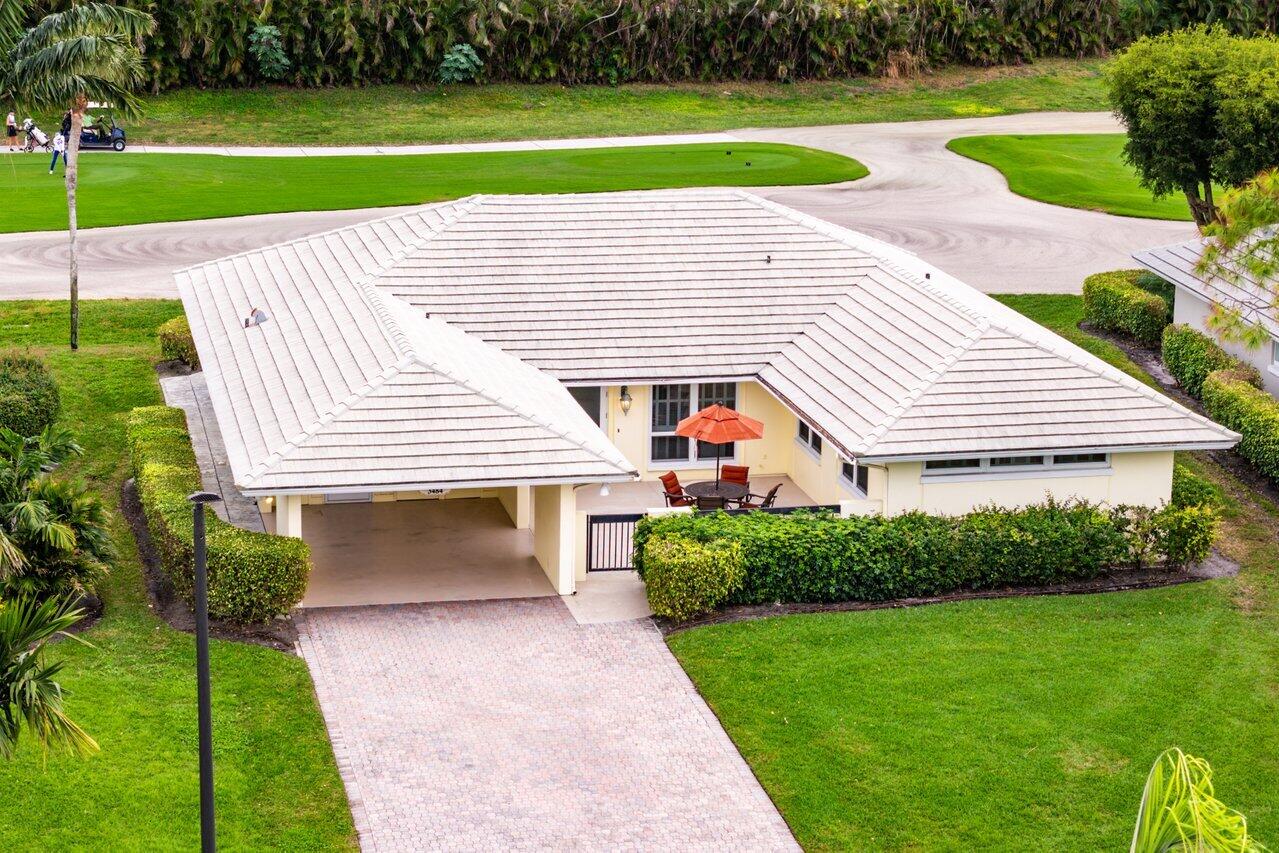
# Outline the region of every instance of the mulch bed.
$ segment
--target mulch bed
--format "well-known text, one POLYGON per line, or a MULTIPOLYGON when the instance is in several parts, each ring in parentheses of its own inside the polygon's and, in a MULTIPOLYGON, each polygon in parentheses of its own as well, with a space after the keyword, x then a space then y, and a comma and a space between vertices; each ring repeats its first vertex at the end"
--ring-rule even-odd
MULTIPOLYGON (((195 634, 195 615, 185 601, 177 595, 161 568, 158 554, 151 538, 133 480, 129 479, 121 487, 120 501, 121 511, 129 523, 137 542, 151 609, 174 629, 191 634, 195 634)), ((210 619, 210 635, 221 639, 253 644, 295 654, 297 631, 291 617, 284 617, 267 623, 245 625, 224 620, 210 619)))
POLYGON ((1166 587, 1237 574, 1239 567, 1223 556, 1215 554, 1201 566, 1188 570, 1169 570, 1162 568, 1116 571, 1094 579, 1042 586, 1014 587, 976 591, 964 591, 934 597, 897 599, 883 602, 786 603, 735 606, 726 608, 692 621, 677 623, 662 617, 652 617, 664 636, 695 628, 711 625, 789 615, 894 609, 955 602, 1036 596, 1093 594, 1166 587))

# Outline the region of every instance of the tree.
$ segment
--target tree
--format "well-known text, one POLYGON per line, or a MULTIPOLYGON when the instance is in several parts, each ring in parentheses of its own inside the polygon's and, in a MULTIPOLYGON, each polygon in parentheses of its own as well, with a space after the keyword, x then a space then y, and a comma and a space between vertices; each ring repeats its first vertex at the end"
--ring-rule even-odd
POLYGON ((154 28, 154 20, 149 14, 96 1, 74 5, 64 11, 49 14, 24 33, 13 31, 14 21, 23 19, 32 0, 0 0, 0 28, 9 27, 0 37, 0 48, 4 48, 3 87, 5 98, 31 109, 70 109, 72 122, 66 149, 65 182, 68 202, 70 322, 70 347, 78 349, 79 312, 76 197, 80 132, 89 101, 109 102, 125 117, 137 116, 139 105, 131 90, 144 77, 139 41, 154 28))
POLYGON ((1279 169, 1264 172, 1244 186, 1227 191, 1222 198, 1217 221, 1205 227, 1205 246, 1197 265, 1197 272, 1206 277, 1223 279, 1236 285, 1236 289, 1215 303, 1208 325, 1218 336, 1255 348, 1270 343, 1270 332, 1259 320, 1269 318, 1279 322, 1279 169))
POLYGON ((113 553, 103 502, 82 483, 55 479, 50 473, 65 460, 82 452, 67 431, 48 428, 39 437, 25 438, 7 429, 0 428, 0 599, 24 596, 40 599, 84 593, 105 571, 106 562, 113 553))
POLYGON ((1201 227, 1218 220, 1213 185, 1232 187, 1243 184, 1267 168, 1279 166, 1279 42, 1274 37, 1238 38, 1219 27, 1199 27, 1140 39, 1108 65, 1105 73, 1111 107, 1129 131, 1123 156, 1136 169, 1143 185, 1159 198, 1178 191, 1184 193, 1196 224, 1201 227))
POLYGON ((67 716, 63 708, 64 691, 55 679, 62 667, 61 662, 49 664, 44 660, 44 649, 47 642, 56 635, 63 634, 83 616, 83 612, 73 606, 70 599, 39 601, 27 597, 9 601, 0 601, 0 758, 9 759, 13 757, 21 728, 24 722, 30 735, 46 750, 52 747, 83 755, 96 751, 99 747, 89 735, 67 716))

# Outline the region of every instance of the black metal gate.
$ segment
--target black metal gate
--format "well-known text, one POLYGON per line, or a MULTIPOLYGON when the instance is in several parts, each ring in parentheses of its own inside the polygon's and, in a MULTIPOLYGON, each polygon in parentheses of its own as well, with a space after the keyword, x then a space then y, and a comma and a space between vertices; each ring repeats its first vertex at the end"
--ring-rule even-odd
POLYGON ((586 529, 586 555, 588 572, 605 571, 632 571, 633 535, 637 521, 645 516, 641 514, 588 515, 586 529))

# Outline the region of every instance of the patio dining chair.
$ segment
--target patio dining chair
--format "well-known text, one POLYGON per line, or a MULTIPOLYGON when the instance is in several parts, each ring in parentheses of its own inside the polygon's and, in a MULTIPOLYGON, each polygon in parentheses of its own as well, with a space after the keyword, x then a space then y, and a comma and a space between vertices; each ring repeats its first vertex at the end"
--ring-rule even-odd
POLYGON ((750 494, 738 504, 741 509, 767 509, 773 507, 782 484, 778 483, 771 488, 765 496, 750 494))
POLYGON ((683 489, 675 472, 669 471, 659 478, 663 485, 665 499, 667 507, 680 507, 693 506, 695 502, 694 498, 684 493, 683 489))
POLYGON ((735 483, 744 486, 749 490, 749 466, 727 465, 723 465, 721 472, 720 479, 725 482, 735 483))

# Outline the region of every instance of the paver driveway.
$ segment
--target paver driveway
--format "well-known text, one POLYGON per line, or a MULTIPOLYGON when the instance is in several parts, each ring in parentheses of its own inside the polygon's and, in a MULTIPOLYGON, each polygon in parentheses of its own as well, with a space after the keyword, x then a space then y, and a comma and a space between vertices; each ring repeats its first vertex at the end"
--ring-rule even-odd
POLYGON ((580 626, 557 598, 307 610, 299 617, 300 646, 312 672, 364 849, 563 850, 798 850, 783 820, 648 620, 580 626))

